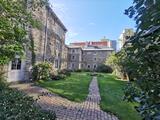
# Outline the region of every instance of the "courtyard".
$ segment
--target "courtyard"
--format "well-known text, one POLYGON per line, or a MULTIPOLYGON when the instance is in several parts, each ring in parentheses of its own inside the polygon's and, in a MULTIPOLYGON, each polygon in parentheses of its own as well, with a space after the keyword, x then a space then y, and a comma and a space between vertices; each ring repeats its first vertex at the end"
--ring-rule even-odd
POLYGON ((43 109, 51 111, 56 113, 57 120, 58 119, 63 120, 67 119, 80 120, 84 119, 85 120, 119 120, 117 119, 124 120, 139 120, 141 119, 137 112, 134 109, 134 105, 130 103, 125 102, 122 97, 123 95, 123 87, 125 86, 126 82, 127 81, 120 80, 118 79, 114 76, 110 74, 106 74, 102 73, 96 74, 96 76, 92 76, 92 73, 88 72, 74 72, 70 74, 72 75, 64 79, 56 81, 42 81, 42 80, 36 83, 35 82, 36 86, 28 84, 12 85, 13 88, 17 88, 32 96, 36 97, 40 96, 37 102, 41 107, 43 109))
POLYGON ((160 120, 160 16, 160 0, 125 0, 121 1, 113 0, 0 0, 0 120, 91 120, 160 120))

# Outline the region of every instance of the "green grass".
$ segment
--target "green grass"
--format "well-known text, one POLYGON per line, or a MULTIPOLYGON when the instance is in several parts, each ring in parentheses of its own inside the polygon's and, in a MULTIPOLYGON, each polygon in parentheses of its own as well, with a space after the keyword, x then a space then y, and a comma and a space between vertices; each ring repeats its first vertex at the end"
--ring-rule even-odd
POLYGON ((127 102, 122 100, 124 98, 122 98, 124 94, 123 91, 123 89, 126 83, 126 81, 122 81, 117 79, 113 75, 109 74, 102 74, 102 76, 98 77, 99 86, 100 90, 101 98, 102 98, 101 103, 101 107, 103 110, 108 112, 108 111, 116 115, 121 119, 119 120, 141 120, 141 118, 138 114, 134 108, 133 104, 127 102))
POLYGON ((80 102, 84 101, 88 94, 88 89, 90 82, 92 78, 88 73, 81 72, 79 73, 71 73, 71 76, 66 77, 64 80, 52 81, 40 81, 38 84, 43 87, 49 90, 54 93, 59 94, 61 96, 73 101, 80 102))

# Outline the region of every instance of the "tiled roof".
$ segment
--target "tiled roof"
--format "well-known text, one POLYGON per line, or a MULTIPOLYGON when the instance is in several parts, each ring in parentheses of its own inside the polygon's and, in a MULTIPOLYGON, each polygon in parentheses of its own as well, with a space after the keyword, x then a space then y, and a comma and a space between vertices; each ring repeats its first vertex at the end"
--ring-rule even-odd
POLYGON ((71 43, 70 45, 76 46, 80 46, 83 47, 88 45, 99 46, 109 46, 109 45, 108 41, 92 41, 88 42, 79 42, 71 43))

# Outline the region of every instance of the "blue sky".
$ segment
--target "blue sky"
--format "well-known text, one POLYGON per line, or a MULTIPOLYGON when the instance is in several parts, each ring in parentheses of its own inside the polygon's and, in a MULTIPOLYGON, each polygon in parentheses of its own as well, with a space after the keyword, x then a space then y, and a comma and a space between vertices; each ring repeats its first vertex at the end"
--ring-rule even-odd
POLYGON ((135 26, 135 22, 127 16, 123 14, 125 9, 132 5, 132 0, 50 0, 51 5, 52 3, 52 8, 57 15, 61 20, 68 30, 67 34, 66 35, 66 43, 81 41, 91 41, 91 40, 95 41, 100 39, 105 36, 109 39, 113 40, 117 40, 119 38, 120 34, 124 28, 134 28, 135 26))

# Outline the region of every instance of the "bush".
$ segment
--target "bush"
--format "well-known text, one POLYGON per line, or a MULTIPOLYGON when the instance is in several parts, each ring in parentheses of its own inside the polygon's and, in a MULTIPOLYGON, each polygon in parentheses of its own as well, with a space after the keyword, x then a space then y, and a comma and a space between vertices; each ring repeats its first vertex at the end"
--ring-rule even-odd
POLYGON ((67 76, 63 74, 60 74, 56 75, 51 75, 51 79, 54 80, 61 80, 66 78, 67 76))
POLYGON ((92 70, 86 69, 79 69, 77 70, 73 71, 75 72, 90 72, 92 70))
MULTIPOLYGON (((8 88, 7 85, 3 86, 3 89, 0 89, 0 108, 0 120, 10 120, 8 119, 15 120, 53 120, 55 119, 55 115, 53 113, 41 110, 37 105, 37 108, 34 104, 34 100, 30 97, 27 96, 23 94, 17 90, 9 88, 8 88)), ((0 85, 5 83, 0 82, 0 85)))
POLYGON ((53 73, 52 75, 51 73, 51 79, 54 80, 61 80, 66 78, 66 77, 71 75, 71 71, 66 69, 62 69, 64 70, 59 71, 57 75, 53 73))
POLYGON ((40 63, 36 65, 33 66, 32 71, 32 76, 33 80, 50 80, 51 79, 50 75, 52 67, 51 66, 48 62, 43 62, 41 63, 40 63))
POLYGON ((71 71, 66 69, 64 69, 60 71, 59 70, 58 74, 63 74, 67 76, 70 76, 71 75, 71 71))
POLYGON ((79 69, 78 69, 73 72, 83 72, 85 70, 79 69))
POLYGON ((99 65, 96 70, 96 72, 108 73, 112 73, 113 72, 112 68, 106 65, 102 64, 103 65, 99 65))

